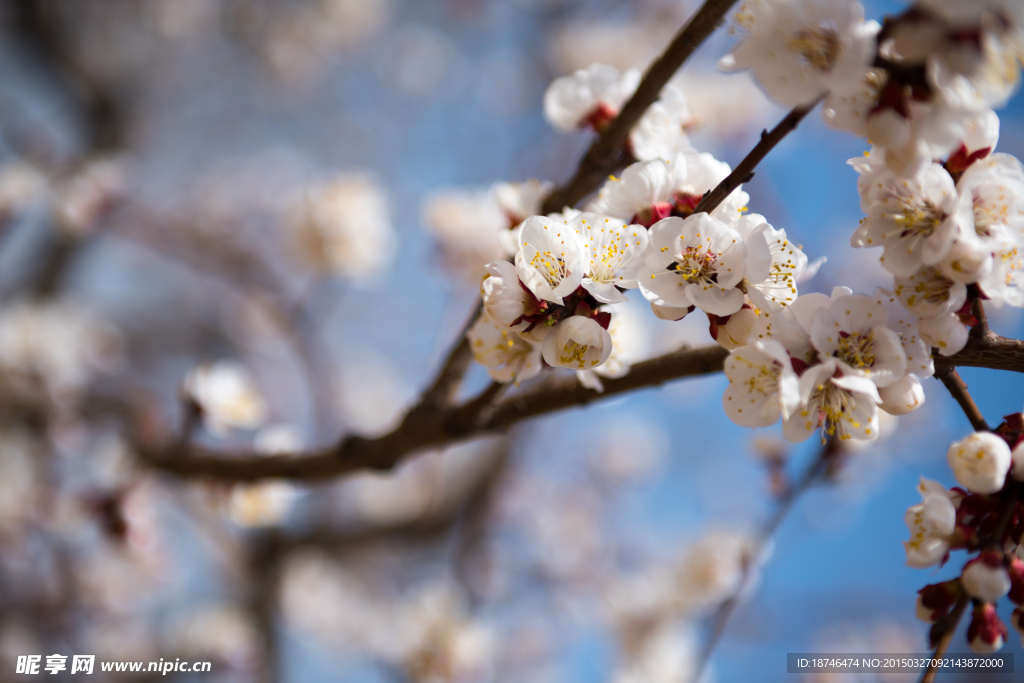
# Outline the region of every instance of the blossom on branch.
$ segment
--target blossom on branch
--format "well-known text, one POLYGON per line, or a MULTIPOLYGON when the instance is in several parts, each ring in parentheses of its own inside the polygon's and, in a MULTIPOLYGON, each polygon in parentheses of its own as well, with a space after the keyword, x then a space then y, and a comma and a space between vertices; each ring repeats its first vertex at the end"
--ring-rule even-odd
POLYGON ((864 20, 864 8, 859 3, 842 0, 750 0, 742 5, 735 15, 736 24, 747 34, 739 45, 719 62, 719 67, 726 71, 752 69, 759 83, 773 99, 790 106, 808 103, 826 91, 847 89, 859 80, 874 56, 876 35, 880 28, 877 22, 864 20))

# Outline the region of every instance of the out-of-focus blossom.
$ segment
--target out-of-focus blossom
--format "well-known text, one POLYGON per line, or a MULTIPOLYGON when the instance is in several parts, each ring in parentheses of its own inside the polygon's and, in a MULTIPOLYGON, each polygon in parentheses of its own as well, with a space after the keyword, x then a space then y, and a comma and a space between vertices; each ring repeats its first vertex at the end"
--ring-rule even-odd
POLYGON ((43 195, 47 188, 47 182, 44 175, 28 164, 13 162, 0 165, 0 224, 20 213, 43 195))
POLYGON ((103 157, 91 161, 66 181, 56 185, 52 201, 52 209, 58 226, 63 230, 73 235, 83 235, 92 231, 101 217, 124 192, 127 183, 128 163, 125 159, 117 157, 103 157))
POLYGON ((705 535, 687 548, 678 572, 678 579, 683 602, 689 609, 700 611, 713 607, 736 595, 742 587, 746 576, 758 559, 754 557, 757 545, 754 539, 743 533, 727 531, 714 531, 705 535))
POLYGON ((7 390, 32 395, 37 382, 54 398, 69 398, 82 389, 91 377, 116 363, 120 346, 120 337, 114 328, 94 316, 84 305, 66 300, 39 302, 22 300, 0 308, 0 379, 7 390))
POLYGON ((476 281, 483 275, 484 265, 503 257, 504 253, 499 236, 502 232, 509 232, 509 220, 492 190, 467 190, 451 189, 438 191, 430 196, 423 207, 422 215, 423 221, 439 245, 444 266, 469 281, 476 281))
POLYGON ((558 130, 569 131, 588 125, 598 131, 604 130, 617 115, 621 107, 636 89, 640 81, 640 72, 634 68, 621 73, 616 68, 598 63, 579 70, 570 76, 558 78, 548 87, 544 97, 544 114, 549 123, 558 130))
MULTIPOLYGON (((235 522, 243 526, 252 527, 276 525, 284 520, 300 492, 288 481, 267 481, 258 483, 237 485, 232 489, 229 505, 230 515, 235 522)), ((303 441, 297 430, 293 426, 285 424, 274 424, 263 428, 254 439, 253 446, 256 453, 269 457, 294 455, 303 447, 303 441)))
POLYGON ((257 668, 262 659, 262 650, 265 645, 249 614, 242 608, 228 603, 195 608, 177 616, 168 629, 166 639, 172 650, 197 659, 212 660, 238 671, 251 671, 257 668))
POLYGON ((321 272, 337 274, 358 283, 379 273, 389 265, 394 257, 397 244, 384 190, 368 176, 360 174, 344 174, 310 189, 294 209, 290 226, 292 239, 299 255, 308 265, 321 272))
POLYGON ((200 365, 189 373, 184 382, 184 389, 201 410, 204 425, 211 433, 223 436, 235 429, 254 429, 262 425, 268 414, 267 404, 248 370, 239 363, 229 360, 222 360, 214 363, 200 365))

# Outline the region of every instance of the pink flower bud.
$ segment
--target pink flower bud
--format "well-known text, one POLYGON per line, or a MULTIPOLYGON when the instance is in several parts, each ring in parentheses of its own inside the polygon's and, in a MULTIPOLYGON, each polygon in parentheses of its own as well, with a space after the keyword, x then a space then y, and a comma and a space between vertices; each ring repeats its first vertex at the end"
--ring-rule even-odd
POLYGON ((961 596, 962 590, 959 580, 954 579, 942 583, 927 585, 918 592, 917 609, 917 617, 926 623, 934 623, 946 615, 961 596))
POLYGON ((996 602, 1007 594, 1011 587, 1011 580, 1006 568, 1003 553, 995 551, 983 551, 980 555, 966 564, 963 572, 962 579, 963 587, 971 597, 989 603, 996 602))
POLYGON ((972 620, 967 632, 967 636, 971 650, 976 653, 992 653, 1001 649, 1008 635, 1008 628, 1002 623, 997 614, 994 606, 990 603, 984 603, 975 608, 972 620))

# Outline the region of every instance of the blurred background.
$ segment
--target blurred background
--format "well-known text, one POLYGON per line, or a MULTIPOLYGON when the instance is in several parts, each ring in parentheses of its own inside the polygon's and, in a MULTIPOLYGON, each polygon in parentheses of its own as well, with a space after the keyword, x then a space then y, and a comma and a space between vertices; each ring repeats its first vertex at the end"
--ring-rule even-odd
MULTIPOLYGON (((830 480, 803 495, 772 540, 762 532, 790 478, 816 455, 817 443, 787 447, 778 428, 751 432, 731 424, 720 407, 724 376, 688 380, 520 424, 508 433, 414 458, 391 475, 363 474, 310 487, 280 482, 234 487, 186 481, 148 471, 132 457, 131 431, 173 439, 195 400, 205 411, 189 437, 227 452, 253 447, 263 454, 329 443, 345 432, 376 436, 390 430, 429 379, 475 303, 481 262, 501 256, 490 233, 479 239, 493 182, 567 179, 590 138, 556 133, 544 123, 540 100, 549 81, 595 62, 644 68, 697 6, 692 0, 1 0, 0 5, 0 680, 13 679, 18 654, 95 654, 98 660, 211 660, 210 674, 171 674, 166 680, 403 682, 550 681, 664 683, 694 680, 723 604, 738 604, 704 675, 706 681, 787 681, 786 652, 925 652, 927 627, 913 619, 917 588, 959 572, 959 558, 937 573, 905 568, 903 516, 921 475, 952 485, 945 449, 971 427, 938 382, 926 381, 927 405, 909 416, 888 421, 879 444, 846 453, 830 480)), ((854 172, 844 161, 863 152, 861 140, 828 129, 814 115, 768 157, 747 187, 751 207, 828 265, 800 291, 892 286, 874 251, 852 250, 848 239, 861 216, 854 172)), ((733 165, 781 114, 744 75, 723 76, 714 67, 731 42, 725 29, 703 45, 679 77, 697 124, 691 142, 733 165)), ((710 341, 703 315, 672 323, 656 320, 642 299, 623 306, 633 359, 710 341)), ((962 373, 989 422, 1023 407, 1024 383, 1017 375, 968 369, 962 373)), ((1024 156, 1024 105, 1016 98, 1003 112, 999 151, 1024 156)), ((1024 337, 1019 310, 990 310, 994 331, 1024 337)), ((900 4, 869 1, 866 15, 879 19, 900 4)), ((147 675, 95 672, 96 680, 147 680, 147 675)), ((466 390, 483 387, 487 375, 477 366, 466 390)), ((843 681, 916 679, 845 675, 843 681)), ((1014 635, 1005 651, 1023 653, 1014 635)))

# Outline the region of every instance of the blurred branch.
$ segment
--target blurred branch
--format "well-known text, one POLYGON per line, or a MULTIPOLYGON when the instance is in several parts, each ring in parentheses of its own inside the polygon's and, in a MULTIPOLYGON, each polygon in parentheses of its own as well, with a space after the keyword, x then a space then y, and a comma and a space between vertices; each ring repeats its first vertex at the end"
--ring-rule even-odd
POLYGON ((825 474, 839 452, 839 439, 830 438, 794 486, 789 487, 780 500, 774 514, 761 530, 752 556, 745 565, 741 584, 735 594, 721 605, 714 615, 712 630, 703 651, 693 680, 699 681, 715 649, 721 640, 729 621, 739 604, 743 593, 752 577, 766 546, 776 533, 782 522, 792 510, 796 501, 816 482, 825 474))
MULTIPOLYGON (((83 67, 79 58, 69 46, 68 26, 63 26, 54 2, 47 0, 14 0, 12 6, 15 30, 39 63, 52 70, 78 104, 83 114, 85 137, 78 162, 125 147, 127 140, 127 115, 123 105, 111 85, 96 78, 83 67)), ((65 274, 70 268, 85 238, 62 230, 54 225, 51 218, 51 233, 39 266, 25 287, 38 297, 49 298, 58 292, 65 274)))
POLYGON ((660 96, 662 89, 702 42, 717 28, 736 0, 706 0, 679 31, 662 54, 651 64, 633 95, 609 126, 591 145, 581 160, 573 178, 555 190, 545 199, 541 213, 551 213, 576 204, 599 185, 608 174, 625 163, 625 149, 630 131, 648 109, 660 96))
POLYGON ((751 151, 721 183, 705 195, 694 209, 694 213, 705 212, 709 213, 721 203, 735 189, 753 178, 755 168, 779 142, 795 129, 800 122, 826 95, 823 94, 809 104, 796 107, 770 131, 763 130, 759 141, 751 151))
MULTIPOLYGON (((297 457, 259 458, 251 453, 226 454, 199 448, 183 450, 175 447, 154 448, 137 444, 139 455, 153 467, 183 476, 235 481, 247 481, 270 478, 309 480, 325 479, 364 469, 390 470, 409 454, 427 448, 446 445, 491 431, 505 429, 522 420, 571 407, 582 406, 620 394, 686 377, 721 372, 728 351, 716 345, 682 349, 635 365, 625 377, 605 380, 605 391, 599 394, 580 385, 574 375, 553 375, 494 403, 500 387, 492 385, 479 395, 456 406, 432 406, 426 410, 422 401, 408 413, 398 427, 390 433, 373 439, 356 436, 345 437, 337 446, 297 457)), ((960 353, 947 357, 936 357, 935 362, 940 369, 962 365, 1024 372, 1024 341, 993 337, 972 338, 960 353)))
POLYGON ((64 83, 66 88, 77 100, 85 116, 87 154, 97 154, 123 147, 126 142, 127 124, 125 112, 117 96, 107 84, 102 83, 81 66, 80 61, 69 48, 67 35, 62 29, 55 3, 49 0, 12 0, 14 23, 18 36, 24 39, 39 61, 53 69, 64 83))
POLYGON ((551 377, 500 401, 490 411, 481 397, 498 393, 490 386, 479 396, 460 405, 439 410, 423 411, 417 407, 410 411, 393 432, 374 439, 352 436, 345 438, 338 446, 301 457, 258 458, 253 454, 239 454, 233 457, 199 448, 183 450, 173 447, 155 450, 138 443, 136 447, 141 458, 153 467, 184 476, 234 481, 248 481, 270 478, 310 480, 324 479, 364 469, 389 470, 414 451, 445 445, 487 432, 504 429, 522 420, 545 413, 576 406, 684 377, 714 373, 721 370, 727 351, 715 344, 675 352, 634 365, 630 373, 622 378, 604 380, 605 392, 599 394, 580 385, 575 375, 551 377))

